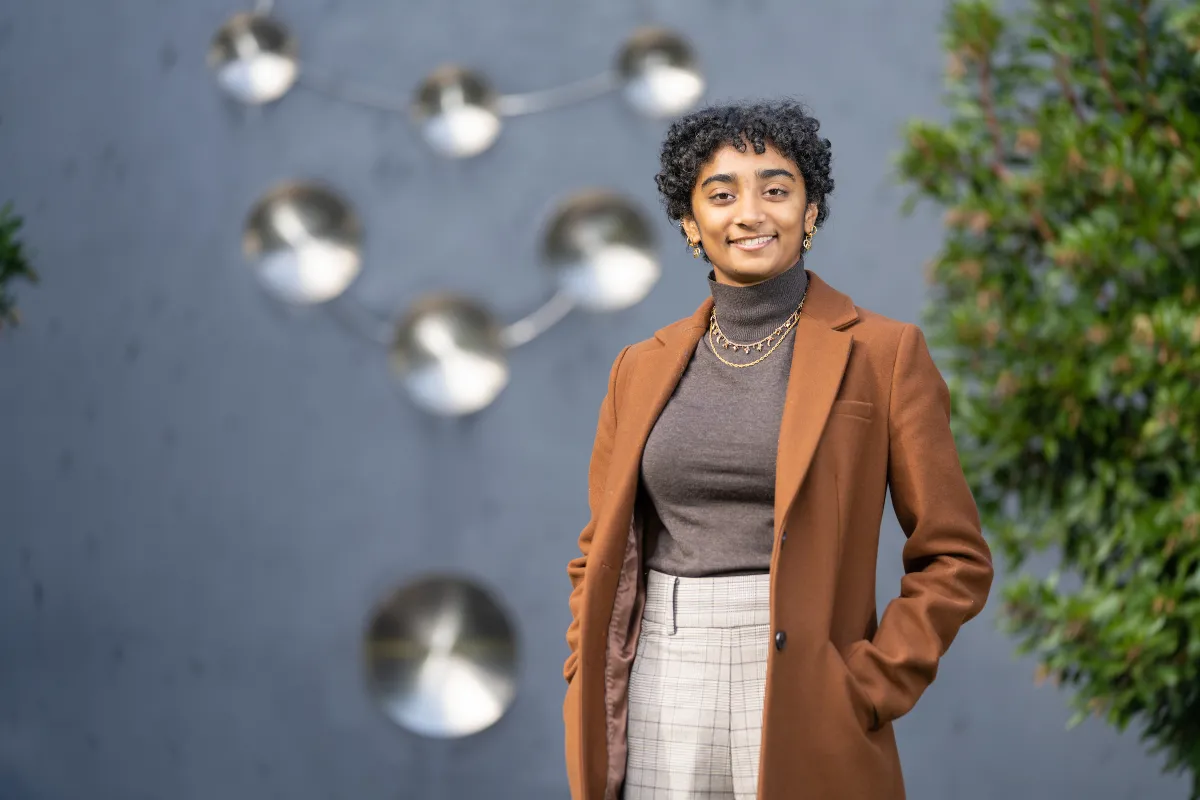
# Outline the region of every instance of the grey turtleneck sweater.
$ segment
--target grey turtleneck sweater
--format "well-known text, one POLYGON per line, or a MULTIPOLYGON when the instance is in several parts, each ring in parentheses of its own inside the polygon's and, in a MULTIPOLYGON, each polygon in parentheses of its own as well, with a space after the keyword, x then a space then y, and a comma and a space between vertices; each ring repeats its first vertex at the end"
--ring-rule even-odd
MULTIPOLYGON (((779 431, 795 339, 794 329, 770 356, 755 366, 738 369, 719 362, 711 350, 707 333, 701 338, 678 385, 649 435, 643 454, 641 481, 646 513, 646 567, 670 574, 691 577, 768 571, 773 547, 775 470, 779 431)), ((716 283, 710 271, 709 281, 718 325, 731 341, 750 343, 767 336, 793 312, 807 287, 808 277, 801 262, 778 276, 745 288, 716 283)), ((724 359, 743 364, 763 354, 752 350, 749 355, 719 348, 724 359)))

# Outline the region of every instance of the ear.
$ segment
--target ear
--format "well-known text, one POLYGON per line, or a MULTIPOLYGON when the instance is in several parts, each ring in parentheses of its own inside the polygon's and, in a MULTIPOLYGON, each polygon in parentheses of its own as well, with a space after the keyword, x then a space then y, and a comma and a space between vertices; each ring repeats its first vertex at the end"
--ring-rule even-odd
POLYGON ((694 242, 698 243, 700 240, 700 234, 698 226, 693 217, 687 216, 681 220, 681 225, 690 242, 694 242))
POLYGON ((813 230, 819 211, 818 205, 815 203, 809 203, 806 210, 804 220, 804 232, 807 233, 813 230))

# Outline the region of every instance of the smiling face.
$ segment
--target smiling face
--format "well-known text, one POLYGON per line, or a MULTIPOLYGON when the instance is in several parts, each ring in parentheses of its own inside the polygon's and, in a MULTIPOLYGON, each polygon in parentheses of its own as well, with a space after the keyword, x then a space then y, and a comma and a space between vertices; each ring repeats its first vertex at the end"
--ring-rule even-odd
POLYGON ((721 283, 742 286, 755 284, 780 274, 796 264, 801 257, 803 237, 816 223, 818 204, 808 202, 803 177, 797 166, 768 143, 763 154, 758 154, 749 146, 744 153, 729 145, 722 146, 700 171, 691 198, 692 214, 681 221, 690 241, 701 243, 713 267, 716 280, 721 283))

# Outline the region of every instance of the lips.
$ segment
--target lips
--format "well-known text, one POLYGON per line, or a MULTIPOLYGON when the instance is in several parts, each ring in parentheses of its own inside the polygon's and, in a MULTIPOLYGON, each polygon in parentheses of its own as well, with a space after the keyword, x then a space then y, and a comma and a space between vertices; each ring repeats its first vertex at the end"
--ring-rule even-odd
POLYGON ((730 244, 739 249, 745 251, 752 251, 761 249, 767 246, 778 238, 774 234, 768 236, 746 237, 735 240, 731 240, 730 244))

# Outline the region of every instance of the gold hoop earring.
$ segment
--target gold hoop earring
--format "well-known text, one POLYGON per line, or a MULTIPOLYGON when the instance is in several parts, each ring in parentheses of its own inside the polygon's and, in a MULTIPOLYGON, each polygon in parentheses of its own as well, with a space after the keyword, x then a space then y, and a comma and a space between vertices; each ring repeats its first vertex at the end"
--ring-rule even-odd
POLYGON ((689 236, 687 236, 684 222, 681 221, 679 224, 681 231, 684 231, 688 247, 692 248, 693 254, 693 258, 700 258, 701 252, 700 243, 697 239, 694 243, 689 236))
POLYGON ((811 248, 813 235, 816 230, 815 226, 809 231, 808 231, 802 243, 803 251, 807 251, 811 248))

